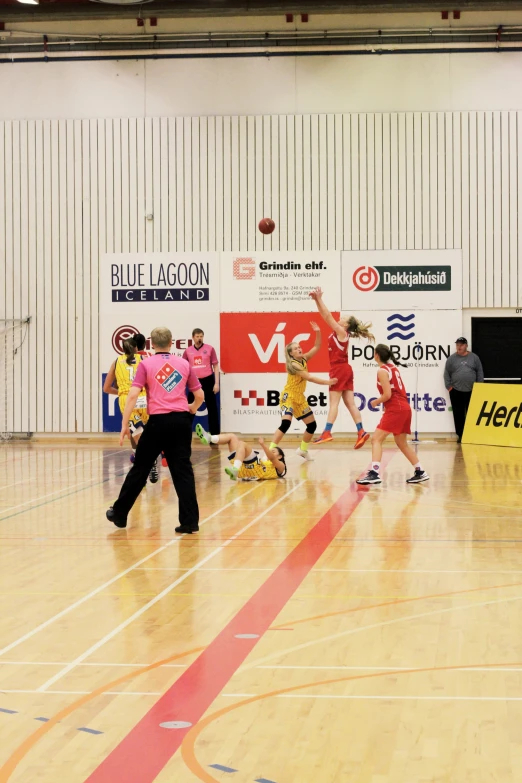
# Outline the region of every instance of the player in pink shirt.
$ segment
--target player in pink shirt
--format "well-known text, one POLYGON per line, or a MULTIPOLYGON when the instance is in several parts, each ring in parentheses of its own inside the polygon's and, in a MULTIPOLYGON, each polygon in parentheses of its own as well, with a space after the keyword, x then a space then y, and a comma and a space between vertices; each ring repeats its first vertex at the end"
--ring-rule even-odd
POLYGON ((132 385, 127 397, 120 437, 121 446, 125 437, 130 435, 128 422, 141 388, 146 389, 149 420, 137 445, 135 461, 124 482, 117 500, 105 515, 119 528, 126 527, 128 514, 144 486, 151 468, 161 451, 165 454, 179 502, 179 526, 174 529, 178 533, 192 533, 198 531, 199 514, 194 477, 191 461, 192 418, 203 401, 203 393, 199 381, 187 361, 170 353, 172 335, 169 329, 161 327, 152 330, 151 341, 155 354, 143 360, 139 365, 132 385), (189 405, 185 390, 192 392, 194 399, 189 405))
POLYGON ((215 349, 204 342, 204 332, 197 327, 192 333, 193 345, 186 349, 183 354, 183 358, 187 360, 201 384, 208 413, 208 430, 213 435, 220 434, 220 427, 216 396, 219 391, 219 362, 215 349))

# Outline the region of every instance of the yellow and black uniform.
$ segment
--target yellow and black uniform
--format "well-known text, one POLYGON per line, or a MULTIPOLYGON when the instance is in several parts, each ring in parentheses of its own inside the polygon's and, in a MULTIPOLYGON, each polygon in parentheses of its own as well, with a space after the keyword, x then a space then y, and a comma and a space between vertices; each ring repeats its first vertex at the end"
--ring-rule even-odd
MULTIPOLYGON (((306 387, 306 380, 298 375, 294 375, 288 373, 286 383, 282 393, 280 406, 282 410, 282 415, 293 415, 298 421, 310 415, 311 409, 307 402, 304 392, 306 387)), ((307 371, 307 361, 303 358, 302 360, 292 359, 293 365, 298 372, 307 371)))
MULTIPOLYGON (((259 450, 253 450, 255 457, 243 462, 237 476, 238 479, 249 480, 265 480, 282 478, 284 474, 279 475, 275 467, 271 461, 267 459, 261 459, 259 450)), ((227 458, 232 462, 234 461, 236 452, 232 452, 227 458)))
MULTIPOLYGON (((116 359, 115 368, 115 377, 117 382, 119 403, 120 409, 123 415, 128 395, 135 377, 136 371, 143 358, 140 354, 135 354, 131 364, 127 364, 127 357, 124 353, 116 359)), ((136 405, 131 415, 129 422, 130 429, 133 435, 138 428, 145 425, 148 420, 146 391, 142 390, 139 395, 136 401, 136 405)))

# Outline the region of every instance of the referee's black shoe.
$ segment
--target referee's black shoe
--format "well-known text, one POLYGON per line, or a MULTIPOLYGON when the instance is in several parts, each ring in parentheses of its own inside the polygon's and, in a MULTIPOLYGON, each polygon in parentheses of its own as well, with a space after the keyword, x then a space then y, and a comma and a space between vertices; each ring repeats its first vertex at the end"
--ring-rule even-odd
POLYGON ((113 523, 116 527, 121 528, 125 528, 127 525, 127 519, 122 520, 117 518, 114 511, 112 505, 106 512, 106 518, 113 523))

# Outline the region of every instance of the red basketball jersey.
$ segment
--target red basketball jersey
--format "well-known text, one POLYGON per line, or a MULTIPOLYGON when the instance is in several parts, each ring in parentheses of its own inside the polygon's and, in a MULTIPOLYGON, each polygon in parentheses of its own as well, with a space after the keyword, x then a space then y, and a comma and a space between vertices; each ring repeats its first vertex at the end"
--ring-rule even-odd
MULTIPOLYGON (((389 364, 383 364, 379 369, 385 370, 389 377, 391 389, 391 398, 384 403, 384 409, 387 410, 400 408, 403 409, 405 404, 409 405, 406 392, 405 387, 398 369, 395 365, 389 364)), ((380 394, 383 394, 383 388, 377 379, 377 386, 380 394)))
POLYGON ((329 335, 328 340, 328 348, 330 365, 348 364, 348 351, 349 339, 342 343, 335 332, 329 335))

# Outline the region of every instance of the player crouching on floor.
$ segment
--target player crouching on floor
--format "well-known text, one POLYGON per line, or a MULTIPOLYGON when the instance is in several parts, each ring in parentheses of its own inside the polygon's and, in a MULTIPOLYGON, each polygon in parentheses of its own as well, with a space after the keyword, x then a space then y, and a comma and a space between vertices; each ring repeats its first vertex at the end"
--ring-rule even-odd
POLYGON ((287 469, 285 461, 284 452, 277 446, 269 449, 266 445, 262 437, 258 441, 262 448, 265 456, 263 459, 260 451, 251 448, 246 442, 239 439, 237 435, 230 433, 223 433, 219 435, 211 435, 205 431, 201 425, 197 423, 195 431, 198 437, 204 445, 228 445, 230 452, 228 458, 232 464, 224 469, 231 480, 265 480, 283 478, 286 474, 287 469))

